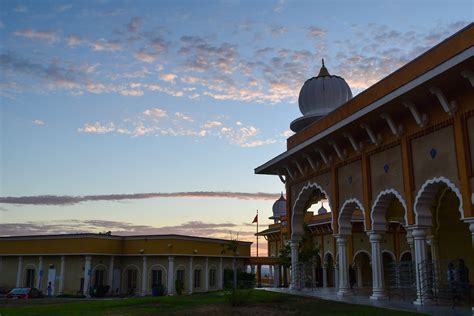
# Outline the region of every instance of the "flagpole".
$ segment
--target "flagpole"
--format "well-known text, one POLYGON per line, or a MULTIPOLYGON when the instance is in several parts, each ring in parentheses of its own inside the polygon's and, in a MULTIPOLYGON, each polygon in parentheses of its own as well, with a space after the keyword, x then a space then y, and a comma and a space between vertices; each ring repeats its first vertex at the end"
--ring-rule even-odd
POLYGON ((256 243, 257 247, 256 252, 258 258, 258 247, 259 249, 258 244, 258 220, 259 222, 258 215, 258 209, 257 211, 257 236, 256 234, 257 241, 256 243))

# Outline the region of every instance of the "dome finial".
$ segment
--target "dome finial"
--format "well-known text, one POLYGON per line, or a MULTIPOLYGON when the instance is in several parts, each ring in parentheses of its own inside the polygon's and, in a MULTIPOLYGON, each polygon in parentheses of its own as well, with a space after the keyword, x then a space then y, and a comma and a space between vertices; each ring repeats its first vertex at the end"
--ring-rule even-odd
POLYGON ((325 76, 330 76, 330 75, 326 67, 325 66, 324 62, 324 58, 322 58, 322 66, 318 75, 318 77, 325 76))

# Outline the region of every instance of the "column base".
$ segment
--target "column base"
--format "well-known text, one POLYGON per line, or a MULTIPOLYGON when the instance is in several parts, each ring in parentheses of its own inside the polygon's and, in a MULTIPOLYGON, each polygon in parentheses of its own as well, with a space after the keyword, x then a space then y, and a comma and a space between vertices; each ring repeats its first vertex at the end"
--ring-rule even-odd
POLYGON ((422 300, 418 298, 412 303, 415 305, 421 306, 424 305, 434 305, 434 302, 430 299, 424 299, 422 300))
POLYGON ((384 300, 388 299, 388 297, 384 291, 380 292, 373 292, 373 293, 370 297, 371 300, 384 300))
POLYGON ((353 295, 353 293, 351 289, 347 288, 340 288, 337 293, 338 296, 348 296, 353 295))

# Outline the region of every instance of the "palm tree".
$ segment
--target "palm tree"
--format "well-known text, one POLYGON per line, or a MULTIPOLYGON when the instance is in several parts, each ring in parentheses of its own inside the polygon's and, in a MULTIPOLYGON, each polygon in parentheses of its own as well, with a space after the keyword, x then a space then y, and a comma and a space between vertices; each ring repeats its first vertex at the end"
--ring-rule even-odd
POLYGON ((222 245, 223 247, 223 251, 222 249, 221 254, 225 254, 228 251, 232 253, 233 257, 233 286, 235 290, 237 287, 237 279, 236 262, 236 258, 239 254, 238 248, 239 242, 237 233, 235 237, 231 234, 229 240, 226 244, 222 245))

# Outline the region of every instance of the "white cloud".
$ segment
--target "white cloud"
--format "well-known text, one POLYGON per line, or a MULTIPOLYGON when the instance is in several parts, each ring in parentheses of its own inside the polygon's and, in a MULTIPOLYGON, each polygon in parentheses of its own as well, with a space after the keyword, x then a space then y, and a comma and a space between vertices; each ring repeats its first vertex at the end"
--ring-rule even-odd
POLYGON ((173 83, 173 85, 176 81, 177 75, 172 73, 169 73, 165 74, 160 74, 160 78, 165 81, 168 82, 173 83))
POLYGON ((94 42, 90 43, 91 48, 95 51, 104 51, 115 52, 121 50, 122 48, 119 42, 118 41, 114 41, 108 40, 102 38, 94 42))
POLYGON ((22 29, 24 30, 19 30, 15 32, 14 31, 14 35, 22 37, 24 37, 35 40, 42 40, 51 43, 55 42, 59 40, 55 34, 54 32, 42 31, 36 31, 32 29, 22 29))
POLYGON ((67 40, 68 46, 73 47, 79 45, 83 42, 83 39, 77 35, 73 34, 69 34, 67 38, 67 40))
POLYGON ((143 116, 144 115, 148 117, 157 119, 162 118, 168 117, 167 113, 165 110, 158 108, 151 108, 153 109, 148 109, 143 112, 143 116))
POLYGON ((136 53, 135 54, 135 58, 140 61, 147 63, 152 63, 157 59, 157 55, 155 53, 151 53, 147 52, 143 49, 141 49, 136 53))
POLYGON ((207 129, 216 127, 224 125, 221 123, 223 122, 215 121, 210 121, 206 122, 203 126, 203 128, 207 129))
POLYGON ((33 122, 33 124, 37 125, 38 126, 44 126, 45 124, 45 122, 41 120, 37 119, 36 118, 33 122))
POLYGON ((114 123, 111 122, 107 124, 103 125, 100 124, 102 123, 96 122, 92 124, 87 123, 81 128, 78 129, 78 132, 96 134, 102 134, 109 133, 115 131, 115 127, 114 123))
POLYGON ((190 122, 194 122, 194 119, 191 117, 179 112, 177 112, 176 111, 175 116, 178 118, 185 121, 190 122))

